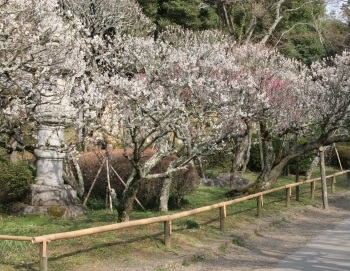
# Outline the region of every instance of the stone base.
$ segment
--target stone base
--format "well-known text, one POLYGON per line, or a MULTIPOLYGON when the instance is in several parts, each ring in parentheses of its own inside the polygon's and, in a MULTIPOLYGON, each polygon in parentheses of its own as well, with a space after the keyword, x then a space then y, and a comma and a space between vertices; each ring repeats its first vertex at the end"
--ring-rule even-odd
POLYGON ((22 215, 41 214, 53 216, 57 217, 72 218, 78 217, 84 215, 86 212, 86 207, 82 205, 59 206, 56 205, 52 206, 34 206, 21 204, 13 207, 15 213, 22 215))
POLYGON ((31 202, 33 206, 66 206, 75 205, 77 202, 77 194, 75 190, 71 186, 67 185, 55 186, 43 185, 33 184, 32 187, 32 198, 31 202))

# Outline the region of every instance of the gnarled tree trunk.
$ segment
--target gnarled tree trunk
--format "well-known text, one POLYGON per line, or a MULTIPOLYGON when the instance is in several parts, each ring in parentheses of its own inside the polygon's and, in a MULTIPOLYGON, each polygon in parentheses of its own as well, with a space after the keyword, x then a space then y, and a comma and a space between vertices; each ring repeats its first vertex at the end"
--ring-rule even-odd
POLYGON ((266 156, 264 160, 265 164, 265 168, 255 182, 245 187, 238 190, 236 189, 230 192, 229 195, 234 195, 237 193, 247 193, 251 194, 264 190, 269 189, 277 180, 281 175, 286 165, 293 161, 302 155, 318 149, 321 145, 329 145, 338 142, 346 142, 350 141, 350 135, 333 135, 327 137, 325 132, 326 135, 322 135, 316 140, 301 144, 296 144, 292 147, 290 149, 288 153, 278 161, 278 163, 273 165, 270 161, 272 161, 272 142, 265 137, 263 137, 263 141, 265 156, 266 156))
POLYGON ((170 194, 170 190, 172 183, 172 177, 170 176, 166 178, 164 178, 164 179, 161 190, 159 206, 159 210, 162 212, 168 212, 168 205, 170 194))
POLYGON ((122 222, 129 221, 131 212, 132 212, 133 208, 133 203, 136 198, 136 195, 140 186, 141 182, 141 177, 140 172, 138 172, 134 167, 126 183, 126 186, 123 192, 122 197, 119 202, 119 205, 117 206, 118 218, 118 222, 122 222))
POLYGON ((235 146, 232 152, 232 161, 231 168, 230 173, 231 171, 230 178, 230 184, 232 184, 233 180, 234 173, 240 171, 245 171, 246 169, 247 163, 249 162, 251 143, 251 134, 249 131, 246 136, 242 138, 238 138, 236 141, 235 146))
POLYGON ((69 154, 67 159, 65 160, 64 164, 63 177, 64 181, 74 188, 76 190, 79 197, 82 198, 84 194, 84 181, 82 173, 76 157, 70 154, 69 154))

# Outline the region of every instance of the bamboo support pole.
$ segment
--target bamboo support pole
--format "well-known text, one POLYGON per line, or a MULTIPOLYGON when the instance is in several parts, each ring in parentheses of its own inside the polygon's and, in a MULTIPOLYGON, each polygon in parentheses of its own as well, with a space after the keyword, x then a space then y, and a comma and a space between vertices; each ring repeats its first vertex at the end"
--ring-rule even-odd
POLYGON ((315 190, 316 188, 315 181, 314 181, 310 183, 310 198, 313 200, 315 197, 315 190))
MULTIPOLYGON (((86 202, 96 181, 98 176, 100 173, 103 167, 106 160, 106 155, 105 157, 101 157, 103 156, 96 153, 96 155, 100 162, 102 162, 101 168, 100 169, 97 174, 95 178, 88 194, 88 195, 84 201, 84 205, 86 205, 86 202)), ((112 170, 125 187, 126 185, 126 184, 117 172, 112 165, 109 164, 109 168, 112 169, 112 170)), ((143 211, 146 211, 142 204, 140 202, 136 197, 135 200, 140 207, 141 207, 143 211)))
POLYGON ((296 186, 295 194, 296 198, 295 197, 296 201, 300 201, 300 186, 296 186))
POLYGON ((171 246, 171 221, 164 221, 164 241, 165 247, 169 249, 171 246))
POLYGON ((327 178, 325 172, 325 157, 324 155, 325 147, 321 146, 319 149, 320 163, 320 171, 322 187, 322 195, 323 207, 324 209, 328 209, 329 208, 328 201, 327 181, 327 178))
POLYGON ((287 187, 285 191, 286 193, 286 207, 290 207, 291 201, 291 187, 287 187))
POLYGON ((337 157, 341 171, 343 171, 343 169, 339 154, 335 144, 334 142, 334 147, 337 157))
POLYGON ((333 176, 331 184, 331 192, 332 194, 335 193, 335 188, 336 180, 336 176, 333 176))
POLYGON ((21 241, 27 241, 31 242, 32 241, 32 237, 20 236, 4 235, 0 235, 0 240, 6 240, 21 241))
MULTIPOLYGON (((295 182, 298 183, 299 181, 299 176, 300 166, 300 162, 298 158, 297 165, 296 175, 295 178, 296 176, 295 182)), ((296 186, 295 191, 295 197, 296 201, 299 201, 300 199, 300 186, 298 186, 300 185, 296 186)))
POLYGON ((98 178, 98 177, 100 174, 106 161, 106 159, 104 159, 95 177, 87 194, 87 195, 84 200, 83 205, 86 206, 86 204, 94 186, 98 178))
MULTIPOLYGON (((116 175, 121 182, 124 186, 125 188, 126 184, 114 168, 114 167, 110 165, 110 167, 112 170, 116 175)), ((147 211, 146 210, 141 203, 136 197, 135 200, 139 206, 140 207, 141 207, 143 211, 147 211)))
POLYGON ((47 247, 47 242, 48 241, 44 240, 39 245, 40 268, 39 270, 42 271, 48 271, 48 264, 47 247))
POLYGON ((106 166, 107 182, 107 184, 108 192, 106 196, 108 195, 109 207, 112 214, 113 212, 113 208, 111 192, 110 173, 109 175, 109 157, 107 157, 106 166))
POLYGON ((220 225, 220 230, 223 231, 225 230, 225 226, 226 210, 226 206, 224 203, 223 206, 219 208, 220 225))
POLYGON ((256 198, 257 200, 257 217, 261 217, 262 203, 263 199, 263 195, 262 194, 260 195, 256 198))

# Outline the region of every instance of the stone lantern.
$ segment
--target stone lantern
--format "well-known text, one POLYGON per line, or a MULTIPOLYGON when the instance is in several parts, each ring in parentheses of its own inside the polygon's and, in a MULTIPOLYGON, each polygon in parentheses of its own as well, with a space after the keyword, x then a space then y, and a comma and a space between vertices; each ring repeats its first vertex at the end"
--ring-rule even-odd
MULTIPOLYGON (((66 146, 64 140, 64 128, 71 124, 76 115, 75 109, 71 106, 65 93, 51 90, 46 90, 40 98, 40 102, 35 108, 35 118, 38 124, 38 145, 34 152, 36 159, 36 169, 37 167, 35 182, 32 186, 32 197, 31 202, 33 207, 41 212, 45 212, 51 206, 62 206, 66 211, 65 216, 75 216, 84 213, 83 206, 77 204, 77 192, 69 185, 65 185, 62 177, 63 161, 66 156, 66 146), (71 214, 71 209, 74 209, 75 214, 71 214)), ((64 81, 57 80, 58 85, 64 85, 64 81)))

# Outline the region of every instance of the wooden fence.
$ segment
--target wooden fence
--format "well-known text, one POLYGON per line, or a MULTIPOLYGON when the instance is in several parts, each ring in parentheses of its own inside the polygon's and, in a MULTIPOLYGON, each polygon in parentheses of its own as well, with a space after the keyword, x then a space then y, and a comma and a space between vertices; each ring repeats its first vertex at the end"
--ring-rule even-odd
MULTIPOLYGON (((314 198, 315 182, 321 180, 321 177, 304 181, 297 182, 276 188, 227 201, 175 214, 124 222, 74 231, 58 233, 34 237, 4 235, 0 235, 0 240, 30 241, 34 244, 39 244, 39 257, 40 271, 48 271, 47 243, 52 241, 73 238, 116 230, 162 222, 164 223, 164 243, 167 248, 170 248, 171 244, 171 225, 174 220, 194 215, 215 209, 219 209, 220 230, 224 230, 224 224, 226 216, 226 207, 234 204, 255 198, 257 201, 257 216, 261 216, 261 211, 263 204, 263 196, 278 191, 285 190, 286 198, 286 207, 290 206, 292 188, 295 187, 306 184, 310 184, 310 198, 314 198)), ((348 185, 350 181, 350 170, 346 170, 330 175, 326 176, 326 179, 331 179, 331 192, 334 193, 335 189, 336 177, 347 173, 348 179, 348 185)))

